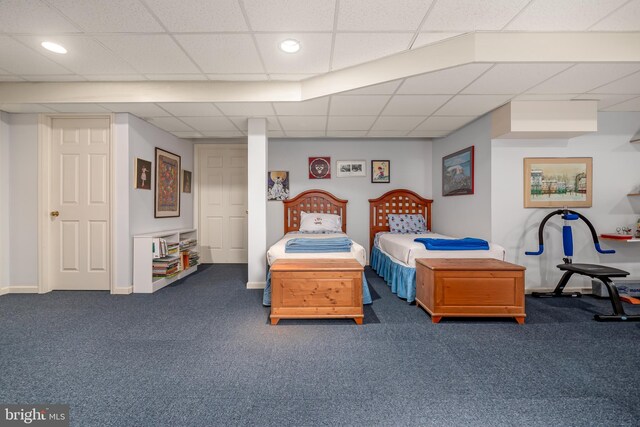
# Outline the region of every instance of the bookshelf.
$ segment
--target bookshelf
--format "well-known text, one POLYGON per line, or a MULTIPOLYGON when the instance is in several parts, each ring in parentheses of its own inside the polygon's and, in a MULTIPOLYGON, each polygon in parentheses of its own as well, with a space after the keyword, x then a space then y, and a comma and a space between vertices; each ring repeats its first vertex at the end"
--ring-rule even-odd
POLYGON ((184 229, 182 230, 174 230, 137 235, 133 236, 134 240, 133 269, 133 293, 152 293, 174 282, 191 274, 197 270, 198 258, 197 229, 184 229))

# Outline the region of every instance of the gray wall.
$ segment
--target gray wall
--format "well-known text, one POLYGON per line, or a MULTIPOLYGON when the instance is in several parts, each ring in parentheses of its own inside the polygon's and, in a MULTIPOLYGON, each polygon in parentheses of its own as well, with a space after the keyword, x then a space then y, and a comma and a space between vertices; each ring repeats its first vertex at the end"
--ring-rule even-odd
MULTIPOLYGON (((269 139, 268 158, 268 170, 289 170, 291 195, 294 196, 307 189, 320 189, 328 191, 340 198, 348 199, 347 212, 348 216, 347 233, 357 242, 368 249, 369 231, 369 208, 368 199, 378 197, 391 189, 407 188, 427 197, 432 196, 431 149, 431 141, 424 139, 269 139), (332 178, 327 180, 308 179, 308 158, 312 156, 330 156, 332 165, 332 178), (336 178, 336 160, 367 160, 366 177, 336 178), (371 184, 370 160, 390 160, 390 172, 391 182, 387 184, 371 184)), ((283 203, 278 201, 269 201, 267 208, 267 245, 271 245, 283 236, 283 203)))

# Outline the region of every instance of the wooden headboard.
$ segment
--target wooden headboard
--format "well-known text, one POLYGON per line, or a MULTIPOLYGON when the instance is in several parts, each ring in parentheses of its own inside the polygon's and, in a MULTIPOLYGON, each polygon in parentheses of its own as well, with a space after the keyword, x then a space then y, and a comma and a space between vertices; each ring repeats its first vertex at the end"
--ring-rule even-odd
POLYGON ((370 209, 370 250, 372 249, 374 240, 376 233, 390 230, 387 218, 387 214, 422 214, 425 218, 428 230, 431 230, 431 205, 433 200, 424 198, 412 191, 404 189, 399 189, 390 191, 375 199, 369 199, 370 209))
POLYGON ((291 231, 298 231, 300 226, 301 211, 308 213, 324 213, 340 215, 342 219, 342 231, 346 233, 347 217, 347 211, 346 207, 348 200, 339 199, 329 192, 321 190, 307 190, 290 199, 283 201, 284 207, 284 232, 285 234, 291 231))

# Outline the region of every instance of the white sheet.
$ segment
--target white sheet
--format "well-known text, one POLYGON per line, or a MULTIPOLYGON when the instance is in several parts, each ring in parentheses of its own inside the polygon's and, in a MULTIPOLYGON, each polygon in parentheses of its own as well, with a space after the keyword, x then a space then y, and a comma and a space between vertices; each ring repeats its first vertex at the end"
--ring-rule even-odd
POLYGON ((441 251, 427 250, 423 243, 414 242, 414 238, 424 238, 453 239, 454 237, 441 235, 434 233, 416 234, 379 233, 378 245, 381 250, 393 258, 410 267, 415 269, 415 258, 492 258, 504 260, 505 254, 505 250, 502 246, 489 242, 490 250, 451 251, 441 251))
POLYGON ((286 242, 294 238, 315 238, 320 239, 324 238, 349 237, 344 233, 318 234, 294 233, 288 233, 281 239, 268 249, 267 256, 268 264, 272 265, 274 261, 281 258, 304 259, 331 258, 355 258, 362 266, 366 266, 366 253, 364 247, 352 240, 351 252, 315 253, 285 253, 286 242))

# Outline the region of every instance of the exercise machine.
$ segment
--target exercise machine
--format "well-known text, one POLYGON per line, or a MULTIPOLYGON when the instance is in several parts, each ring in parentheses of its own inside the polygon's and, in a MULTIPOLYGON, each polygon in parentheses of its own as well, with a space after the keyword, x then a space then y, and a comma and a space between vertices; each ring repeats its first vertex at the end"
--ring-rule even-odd
POLYGON ((553 292, 532 292, 533 297, 581 297, 581 292, 564 292, 564 288, 574 274, 582 275, 599 280, 606 286, 613 309, 613 314, 609 315, 595 314, 594 319, 600 321, 640 321, 640 315, 628 315, 624 311, 617 288, 610 278, 627 277, 630 273, 626 271, 610 267, 594 264, 581 264, 572 262, 573 252, 573 239, 570 221, 582 220, 589 228, 596 251, 603 254, 614 254, 616 250, 603 250, 600 246, 597 234, 594 227, 590 221, 580 213, 565 208, 551 212, 541 222, 538 231, 538 237, 539 247, 537 252, 527 251, 525 255, 537 256, 542 254, 544 250, 544 242, 543 231, 547 222, 556 215, 560 215, 564 221, 562 232, 563 236, 564 263, 556 266, 564 273, 553 292))

